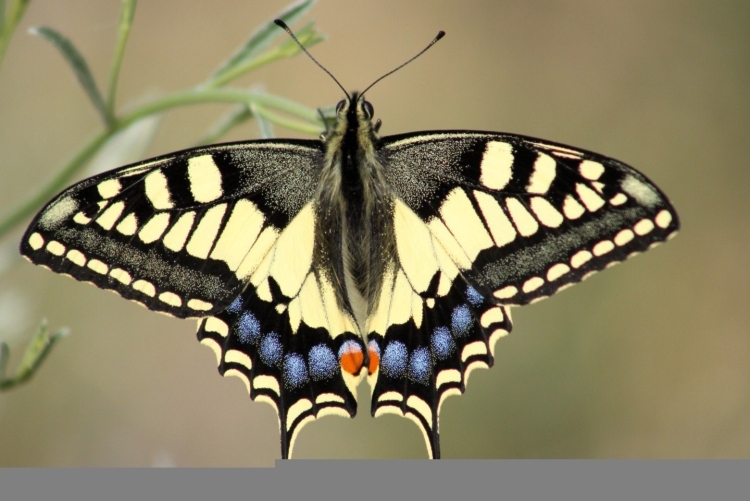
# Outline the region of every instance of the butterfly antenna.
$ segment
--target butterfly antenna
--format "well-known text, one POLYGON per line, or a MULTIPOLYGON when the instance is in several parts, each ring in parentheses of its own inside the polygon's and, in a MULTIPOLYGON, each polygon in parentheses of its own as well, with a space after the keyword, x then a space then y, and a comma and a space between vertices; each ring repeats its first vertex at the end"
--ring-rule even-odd
POLYGON ((336 83, 342 90, 347 97, 347 101, 349 96, 347 91, 329 70, 328 70, 312 56, 294 34, 288 26, 283 20, 279 19, 275 19, 274 23, 285 30, 307 56, 319 67, 333 79, 336 83))
POLYGON ((376 84, 388 76, 394 73, 413 61, 419 57, 424 53, 436 43, 445 36, 445 32, 441 30, 431 42, 427 46, 414 56, 394 69, 383 75, 367 87, 360 95, 361 98, 365 93, 376 84))

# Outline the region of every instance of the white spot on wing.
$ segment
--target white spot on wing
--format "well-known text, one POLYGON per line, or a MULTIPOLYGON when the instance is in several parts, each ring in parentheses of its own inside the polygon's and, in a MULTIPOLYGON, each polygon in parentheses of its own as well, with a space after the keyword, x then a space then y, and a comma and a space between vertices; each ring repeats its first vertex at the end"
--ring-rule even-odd
POLYGON ((487 354, 487 348, 484 341, 476 341, 466 345, 462 351, 461 356, 462 363, 464 362, 469 358, 476 355, 483 355, 487 354))
POLYGON ((264 219, 262 214, 252 202, 242 198, 234 205, 230 216, 210 255, 212 259, 222 260, 226 262, 230 270, 236 271, 249 251, 261 231, 264 219))
POLYGON ((672 220, 672 216, 670 212, 666 210, 661 210, 655 218, 656 225, 661 228, 664 229, 668 227, 672 220))
POLYGON ((649 233, 654 229, 654 225, 652 221, 648 219, 643 219, 635 224, 633 228, 636 234, 643 236, 649 233))
POLYGON ((132 279, 131 275, 126 271, 120 268, 115 268, 110 271, 109 275, 114 279, 118 281, 127 286, 131 283, 132 279))
POLYGON ((493 242, 465 192, 460 188, 455 188, 449 194, 440 208, 440 215, 445 224, 455 238, 461 248, 471 260, 475 260, 480 251, 493 246, 493 242))
POLYGON ((506 199, 506 205, 519 233, 523 236, 527 237, 537 232, 539 227, 538 223, 518 199, 510 197, 506 199))
MULTIPOLYGON (((251 358, 247 356, 247 354, 242 352, 238 350, 229 350, 224 356, 224 361, 228 363, 235 364, 239 364, 249 369, 253 369, 253 362, 251 358)), ((248 388, 248 392, 251 390, 248 388)))
POLYGON ((604 167, 601 163, 590 160, 585 160, 580 163, 579 170, 580 174, 585 178, 592 181, 597 181, 601 176, 604 172, 604 167))
POLYGON ((493 323, 504 322, 504 315, 501 307, 493 307, 484 312, 481 316, 480 321, 481 326, 485 328, 489 327, 493 323))
POLYGON ((88 267, 97 273, 104 275, 108 273, 109 267, 103 262, 99 260, 95 259, 91 259, 88 263, 88 267))
POLYGON ((576 219, 585 213, 585 208, 576 200, 571 195, 567 195, 564 201, 563 206, 563 211, 566 217, 570 219, 576 219))
POLYGON ((79 266, 84 266, 86 262, 86 258, 84 254, 80 251, 75 249, 73 249, 67 252, 66 258, 75 264, 79 266))
POLYGON ((571 263, 572 267, 577 269, 582 266, 592 258, 592 254, 588 251, 582 250, 577 253, 571 257, 571 263))
POLYGON ((507 299, 516 295, 519 290, 514 286, 507 286, 505 287, 493 292, 494 296, 499 299, 507 299))
POLYGON ((28 242, 32 249, 37 250, 44 246, 44 238, 38 233, 34 233, 29 237, 28 242))
POLYGON ((540 152, 533 166, 533 172, 526 190, 530 193, 539 194, 545 194, 549 189, 556 176, 556 161, 550 156, 540 152))
POLYGON ((132 288, 150 297, 154 297, 156 293, 156 290, 153 284, 147 281, 143 280, 137 280, 133 283, 132 288))
POLYGON ((460 371, 453 369, 444 369, 437 374, 435 384, 438 389, 443 385, 447 383, 460 383, 462 379, 460 371))
POLYGON ((109 206, 102 214, 97 217, 96 222, 103 228, 107 230, 111 230, 115 223, 120 217, 123 211, 125 206, 124 202, 120 201, 109 206))
POLYGON ((613 242, 609 240, 603 240, 594 245, 592 251, 595 256, 601 256, 613 250, 615 246, 613 242))
POLYGON ((491 195, 478 191, 474 191, 474 196, 478 204, 489 229, 496 246, 501 247, 511 242, 515 239, 517 234, 513 226, 498 202, 491 195))
POLYGON ((626 229, 621 231, 615 236, 614 241, 617 246, 622 246, 633 240, 634 236, 633 230, 626 229))
POLYGON ((563 215, 547 200, 541 197, 531 197, 530 204, 532 210, 542 224, 548 227, 556 228, 560 226, 564 220, 563 215))
POLYGON ((117 225, 116 230, 122 234, 126 235, 131 236, 135 234, 138 228, 137 219, 134 213, 131 213, 121 220, 119 224, 117 225))
POLYGON ((228 336, 229 330, 228 325, 223 321, 215 317, 207 317, 204 326, 205 331, 216 333, 225 338, 228 336))
POLYGON ((154 215, 141 229, 138 234, 139 237, 142 242, 148 244, 155 242, 160 238, 168 226, 170 221, 170 215, 166 212, 162 212, 154 215))
POLYGON ((258 375, 253 380, 253 386, 256 390, 261 389, 268 389, 275 392, 278 395, 280 395, 280 389, 279 384, 276 378, 272 376, 266 375, 258 375))
POLYGON ((52 254, 57 256, 61 256, 65 253, 66 249, 64 245, 59 242, 55 241, 50 241, 47 245, 46 250, 52 254))
POLYGON ((212 207, 207 211, 197 225, 186 246, 186 251, 190 254, 199 258, 206 259, 213 246, 215 239, 220 227, 222 219, 227 208, 227 204, 221 204, 212 207))
POLYGON ((159 300, 169 305, 174 307, 178 307, 178 308, 182 306, 182 299, 176 294, 172 292, 164 292, 159 295, 159 300))
POLYGON ((198 202, 203 203, 211 202, 221 197, 223 193, 222 188, 222 177, 221 173, 210 154, 188 158, 188 175, 192 197, 198 202))
POLYGON ((98 191, 100 196, 104 199, 108 199, 118 195, 122 187, 120 181, 117 179, 110 179, 101 182, 97 186, 98 191))
POLYGON ((523 285, 522 289, 524 293, 528 293, 532 292, 540 287, 544 284, 544 280, 540 277, 532 277, 526 281, 523 285))
POLYGON ((184 246, 187 240, 189 233, 192 228, 195 218, 195 212, 191 212, 183 213, 174 225, 170 229, 164 237, 162 242, 165 247, 175 252, 179 252, 184 246))
POLYGON ((581 200, 586 207, 590 212, 594 212, 603 206, 605 202, 596 192, 584 184, 578 183, 576 186, 576 190, 581 200))
POLYGON ((549 268, 547 275, 547 280, 551 282, 556 280, 569 272, 570 268, 565 264, 561 263, 558 263, 549 268))
POLYGON ((169 190, 166 175, 159 169, 157 169, 147 175, 144 179, 146 195, 154 208, 159 210, 172 209, 174 205, 171 199, 171 195, 169 190))
POLYGON ((618 206, 624 204, 627 200, 627 196, 622 193, 618 193, 608 201, 608 202, 614 206, 618 206))
POLYGON ((512 167, 514 158, 511 144, 499 141, 492 141, 487 143, 480 167, 481 170, 480 181, 485 187, 495 190, 501 190, 507 185, 512 176, 512 167))
POLYGON ((213 308, 213 306, 211 303, 197 299, 191 299, 187 302, 187 306, 192 309, 198 311, 207 311, 213 308))

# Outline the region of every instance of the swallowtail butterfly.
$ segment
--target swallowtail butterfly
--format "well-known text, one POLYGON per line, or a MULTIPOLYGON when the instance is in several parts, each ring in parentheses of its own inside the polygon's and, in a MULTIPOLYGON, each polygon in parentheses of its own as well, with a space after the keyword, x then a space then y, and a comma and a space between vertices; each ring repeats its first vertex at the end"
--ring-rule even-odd
POLYGON ((215 351, 221 375, 241 378, 252 399, 272 404, 279 416, 282 458, 290 457, 299 430, 308 422, 325 415, 354 416, 358 383, 366 377, 372 391, 371 414, 395 413, 413 420, 422 431, 430 457, 439 458, 439 410, 447 396, 462 394, 472 369, 492 366, 496 341, 511 331, 510 308, 537 301, 673 236, 679 227, 677 214, 662 192, 642 174, 622 162, 584 150, 534 138, 496 132, 431 131, 379 137, 371 104, 355 91, 338 104, 335 124, 317 140, 256 140, 188 149, 117 169, 86 179, 63 191, 40 211, 22 238, 21 253, 36 264, 113 291, 148 308, 182 318, 198 318, 198 340, 215 351))

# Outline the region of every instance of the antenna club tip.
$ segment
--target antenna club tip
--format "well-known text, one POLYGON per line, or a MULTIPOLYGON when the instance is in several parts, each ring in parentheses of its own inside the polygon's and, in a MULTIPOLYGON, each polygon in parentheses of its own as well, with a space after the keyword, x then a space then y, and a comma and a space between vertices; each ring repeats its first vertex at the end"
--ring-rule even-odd
POLYGON ((435 39, 437 41, 443 38, 445 35, 446 34, 445 31, 441 30, 440 30, 437 35, 435 39))
POLYGON ((280 19, 276 19, 275 18, 274 23, 282 28, 287 29, 289 29, 288 28, 287 24, 282 20, 280 19))

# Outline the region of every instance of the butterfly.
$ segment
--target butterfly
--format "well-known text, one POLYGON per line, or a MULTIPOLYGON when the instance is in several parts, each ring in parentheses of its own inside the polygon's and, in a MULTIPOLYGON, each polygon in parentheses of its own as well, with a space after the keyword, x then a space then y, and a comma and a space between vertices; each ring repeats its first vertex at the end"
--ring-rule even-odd
POLYGON ((536 302, 675 235, 679 217, 663 193, 641 173, 620 161, 577 148, 514 134, 473 131, 427 131, 379 137, 380 121, 373 122, 374 108, 362 93, 353 92, 337 104, 334 124, 317 140, 275 139, 228 143, 184 150, 126 166, 83 180, 60 193, 39 212, 22 238, 21 253, 34 263, 112 291, 147 308, 181 318, 198 318, 198 339, 216 353, 220 374, 241 378, 253 400, 270 403, 278 413, 282 458, 290 457, 299 432, 307 422, 326 415, 353 417, 357 410, 357 385, 366 378, 372 391, 371 411, 374 416, 392 413, 412 419, 422 431, 430 458, 439 458, 439 412, 446 397, 464 393, 471 370, 492 366, 496 341, 511 332, 511 307, 536 302))

